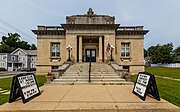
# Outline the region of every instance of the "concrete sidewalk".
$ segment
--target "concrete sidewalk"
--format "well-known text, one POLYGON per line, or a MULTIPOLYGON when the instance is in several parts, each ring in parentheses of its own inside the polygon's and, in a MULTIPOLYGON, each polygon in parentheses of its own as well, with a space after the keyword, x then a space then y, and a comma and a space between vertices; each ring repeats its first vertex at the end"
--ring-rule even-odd
POLYGON ((0 107, 0 112, 54 112, 61 112, 65 111, 70 112, 75 111, 80 112, 88 112, 92 111, 99 112, 115 112, 119 111, 134 112, 142 111, 149 112, 170 112, 168 111, 175 112, 180 112, 179 108, 178 107, 173 105, 162 99, 159 101, 147 96, 146 101, 143 101, 132 93, 133 87, 133 85, 47 85, 40 88, 42 92, 42 94, 25 104, 23 104, 21 100, 11 103, 7 103, 1 106, 0 107))

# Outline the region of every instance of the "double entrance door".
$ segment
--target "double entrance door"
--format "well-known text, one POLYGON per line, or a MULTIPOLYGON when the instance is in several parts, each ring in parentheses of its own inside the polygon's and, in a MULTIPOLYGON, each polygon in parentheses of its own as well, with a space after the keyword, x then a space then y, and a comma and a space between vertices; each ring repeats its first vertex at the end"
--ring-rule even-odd
POLYGON ((86 62, 90 62, 91 59, 91 62, 96 62, 96 49, 86 49, 86 62))

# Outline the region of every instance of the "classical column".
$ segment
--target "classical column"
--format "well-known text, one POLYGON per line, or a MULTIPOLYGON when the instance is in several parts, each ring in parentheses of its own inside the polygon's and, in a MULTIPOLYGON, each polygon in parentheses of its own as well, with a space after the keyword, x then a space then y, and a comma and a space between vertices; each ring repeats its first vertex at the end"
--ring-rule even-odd
POLYGON ((102 36, 100 36, 99 39, 99 62, 102 62, 102 36))
POLYGON ((79 36, 79 62, 82 62, 82 36, 79 36))

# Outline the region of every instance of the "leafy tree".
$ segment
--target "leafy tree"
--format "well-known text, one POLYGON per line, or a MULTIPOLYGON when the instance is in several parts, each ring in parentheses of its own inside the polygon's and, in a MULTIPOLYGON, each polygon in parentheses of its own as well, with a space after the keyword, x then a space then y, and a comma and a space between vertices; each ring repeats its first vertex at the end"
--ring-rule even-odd
POLYGON ((32 44, 33 45, 27 44, 29 43, 25 41, 21 41, 20 39, 20 35, 17 33, 11 34, 13 33, 8 33, 8 36, 4 36, 2 37, 2 41, 0 47, 0 52, 3 53, 10 53, 14 51, 15 49, 19 48, 23 49, 28 50, 32 49, 33 51, 36 47, 36 46, 32 44))
POLYGON ((173 44, 171 43, 167 43, 169 44, 161 45, 157 44, 156 46, 152 46, 148 48, 148 55, 150 56, 153 63, 164 63, 162 64, 166 63, 170 63, 174 62, 174 57, 175 59, 173 52, 173 44))
POLYGON ((178 47, 173 51, 176 56, 180 56, 180 46, 178 47))
POLYGON ((148 56, 148 52, 145 48, 144 51, 144 58, 148 56))
POLYGON ((35 44, 31 44, 31 50, 37 50, 37 48, 35 44))
POLYGON ((180 62, 180 46, 176 48, 173 52, 175 57, 175 61, 178 62, 180 62))

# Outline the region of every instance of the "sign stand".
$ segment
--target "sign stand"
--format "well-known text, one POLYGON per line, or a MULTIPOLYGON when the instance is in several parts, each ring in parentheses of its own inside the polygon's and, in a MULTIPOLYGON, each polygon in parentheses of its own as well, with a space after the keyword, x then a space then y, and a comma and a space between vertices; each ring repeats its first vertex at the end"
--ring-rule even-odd
POLYGON ((147 95, 149 95, 153 96, 156 100, 160 101, 160 99, 157 87, 156 82, 154 75, 151 74, 146 72, 139 72, 138 76, 136 80, 136 82, 133 89, 133 93, 138 96, 144 101, 145 101, 147 95))
POLYGON ((35 76, 33 73, 28 73, 24 74, 20 74, 13 77, 13 79, 11 89, 9 100, 9 104, 10 103, 14 101, 18 98, 21 97, 23 102, 24 103, 28 102, 30 99, 36 96, 40 95, 40 91, 38 86, 37 83, 35 76))

